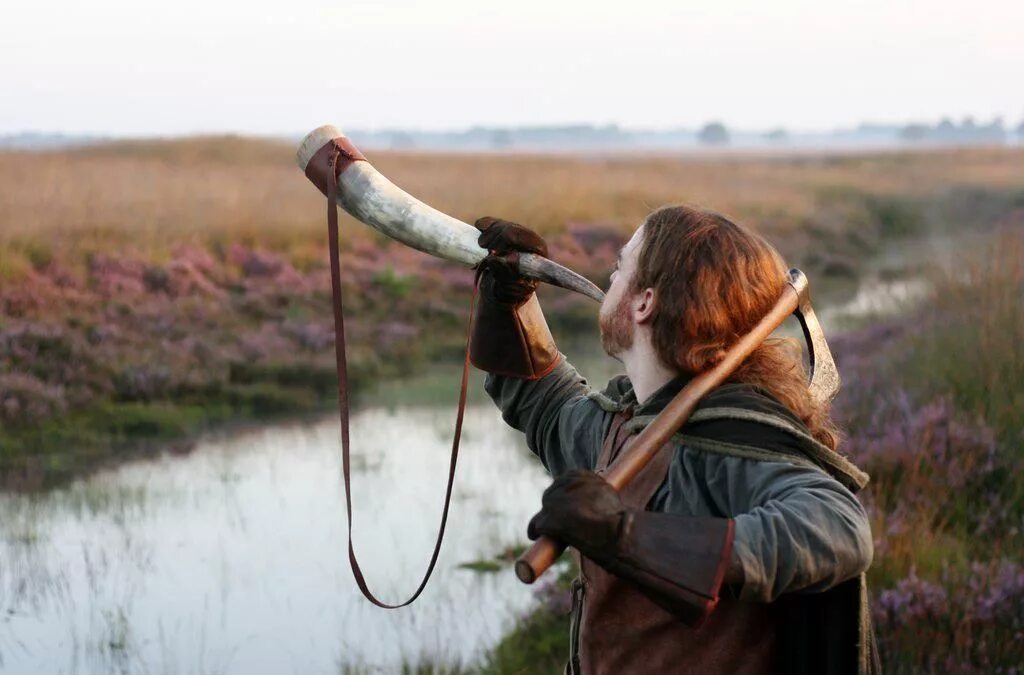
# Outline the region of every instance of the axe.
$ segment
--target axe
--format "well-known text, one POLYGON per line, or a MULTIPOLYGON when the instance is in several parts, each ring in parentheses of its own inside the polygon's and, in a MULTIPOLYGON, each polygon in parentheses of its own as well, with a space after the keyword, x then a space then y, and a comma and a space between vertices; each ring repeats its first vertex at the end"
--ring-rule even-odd
MULTIPOLYGON (((809 352, 811 395, 818 402, 829 400, 839 391, 840 379, 822 330, 811 305, 808 278, 796 268, 789 271, 786 287, 776 304, 754 328, 729 349, 717 365, 693 378, 637 437, 627 452, 603 474, 603 478, 618 491, 628 484, 658 453, 687 420, 702 398, 722 384, 753 351, 790 315, 795 315, 800 322, 809 352)), ((515 564, 515 573, 522 582, 531 584, 555 562, 565 549, 563 544, 547 536, 541 536, 515 564)))

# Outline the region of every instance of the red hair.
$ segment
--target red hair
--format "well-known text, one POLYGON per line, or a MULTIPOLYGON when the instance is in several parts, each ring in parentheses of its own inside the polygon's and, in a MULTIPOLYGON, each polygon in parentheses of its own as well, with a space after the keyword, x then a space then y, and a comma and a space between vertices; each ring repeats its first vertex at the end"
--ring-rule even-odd
MULTIPOLYGON (((763 238, 719 214, 684 206, 667 206, 652 212, 643 223, 644 235, 630 291, 654 288, 656 300, 652 323, 653 348, 665 365, 686 374, 697 374, 715 365, 736 340, 751 330, 775 304, 786 286, 786 268, 779 253, 763 238)), ((746 383, 766 391, 800 418, 817 440, 835 451, 840 433, 832 422, 828 404, 817 404, 811 399, 799 344, 794 339, 769 339, 756 349, 735 372, 729 381, 746 383)))

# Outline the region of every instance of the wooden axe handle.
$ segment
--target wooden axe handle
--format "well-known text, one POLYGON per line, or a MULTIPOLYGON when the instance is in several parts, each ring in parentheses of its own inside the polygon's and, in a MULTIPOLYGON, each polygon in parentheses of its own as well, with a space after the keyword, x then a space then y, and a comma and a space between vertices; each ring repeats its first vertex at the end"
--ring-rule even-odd
MULTIPOLYGON (((701 399, 724 382, 755 349, 789 316, 797 309, 800 297, 798 289, 789 282, 776 304, 755 327, 727 351, 723 359, 717 365, 693 378, 637 437, 627 452, 615 462, 602 477, 618 491, 628 484, 654 458, 658 452, 685 423, 701 399)), ((531 584, 554 563, 565 549, 563 544, 547 536, 541 536, 515 564, 516 575, 524 583, 531 584)))

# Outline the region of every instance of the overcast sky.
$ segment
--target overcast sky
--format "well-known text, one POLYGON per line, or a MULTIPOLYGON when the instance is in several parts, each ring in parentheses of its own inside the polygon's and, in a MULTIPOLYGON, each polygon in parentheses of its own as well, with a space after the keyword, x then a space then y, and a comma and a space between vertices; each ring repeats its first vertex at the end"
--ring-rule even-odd
POLYGON ((472 125, 528 125, 570 123, 616 123, 629 127, 693 127, 715 118, 739 128, 831 129, 869 121, 936 121, 942 115, 986 120, 998 114, 1014 125, 1024 117, 1024 1, 961 0, 829 2, 825 0, 580 1, 528 0, 489 3, 484 0, 180 0, 155 3, 144 0, 7 0, 0 15, 0 133, 34 130, 134 135, 229 131, 267 134, 304 132, 327 121, 345 128, 459 129, 472 125))

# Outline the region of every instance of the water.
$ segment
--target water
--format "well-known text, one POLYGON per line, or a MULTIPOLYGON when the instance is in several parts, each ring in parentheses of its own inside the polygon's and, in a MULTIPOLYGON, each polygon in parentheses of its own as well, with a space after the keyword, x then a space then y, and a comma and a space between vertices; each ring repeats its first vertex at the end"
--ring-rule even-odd
POLYGON ((867 278, 858 285, 853 297, 844 302, 827 305, 821 310, 819 318, 826 329, 830 326, 843 326, 876 316, 890 315, 906 307, 912 306, 926 297, 931 287, 923 278, 913 278, 885 281, 875 278, 867 278))
MULTIPOLYGON (((358 664, 389 673, 404 662, 469 663, 495 642, 533 602, 532 589, 517 582, 507 562, 499 573, 484 574, 458 568, 459 563, 488 557, 525 540, 524 529, 548 480, 542 466, 526 451, 521 435, 505 426, 494 406, 483 404, 469 408, 448 534, 434 576, 420 599, 410 608, 385 612, 361 598, 348 568, 336 419, 308 426, 273 427, 224 439, 203 441, 191 454, 129 464, 43 495, 0 495, 0 673, 119 672, 325 673, 358 664)), ((355 540, 369 585, 386 601, 397 602, 414 589, 429 559, 441 506, 454 413, 451 407, 366 408, 353 417, 355 540)))

